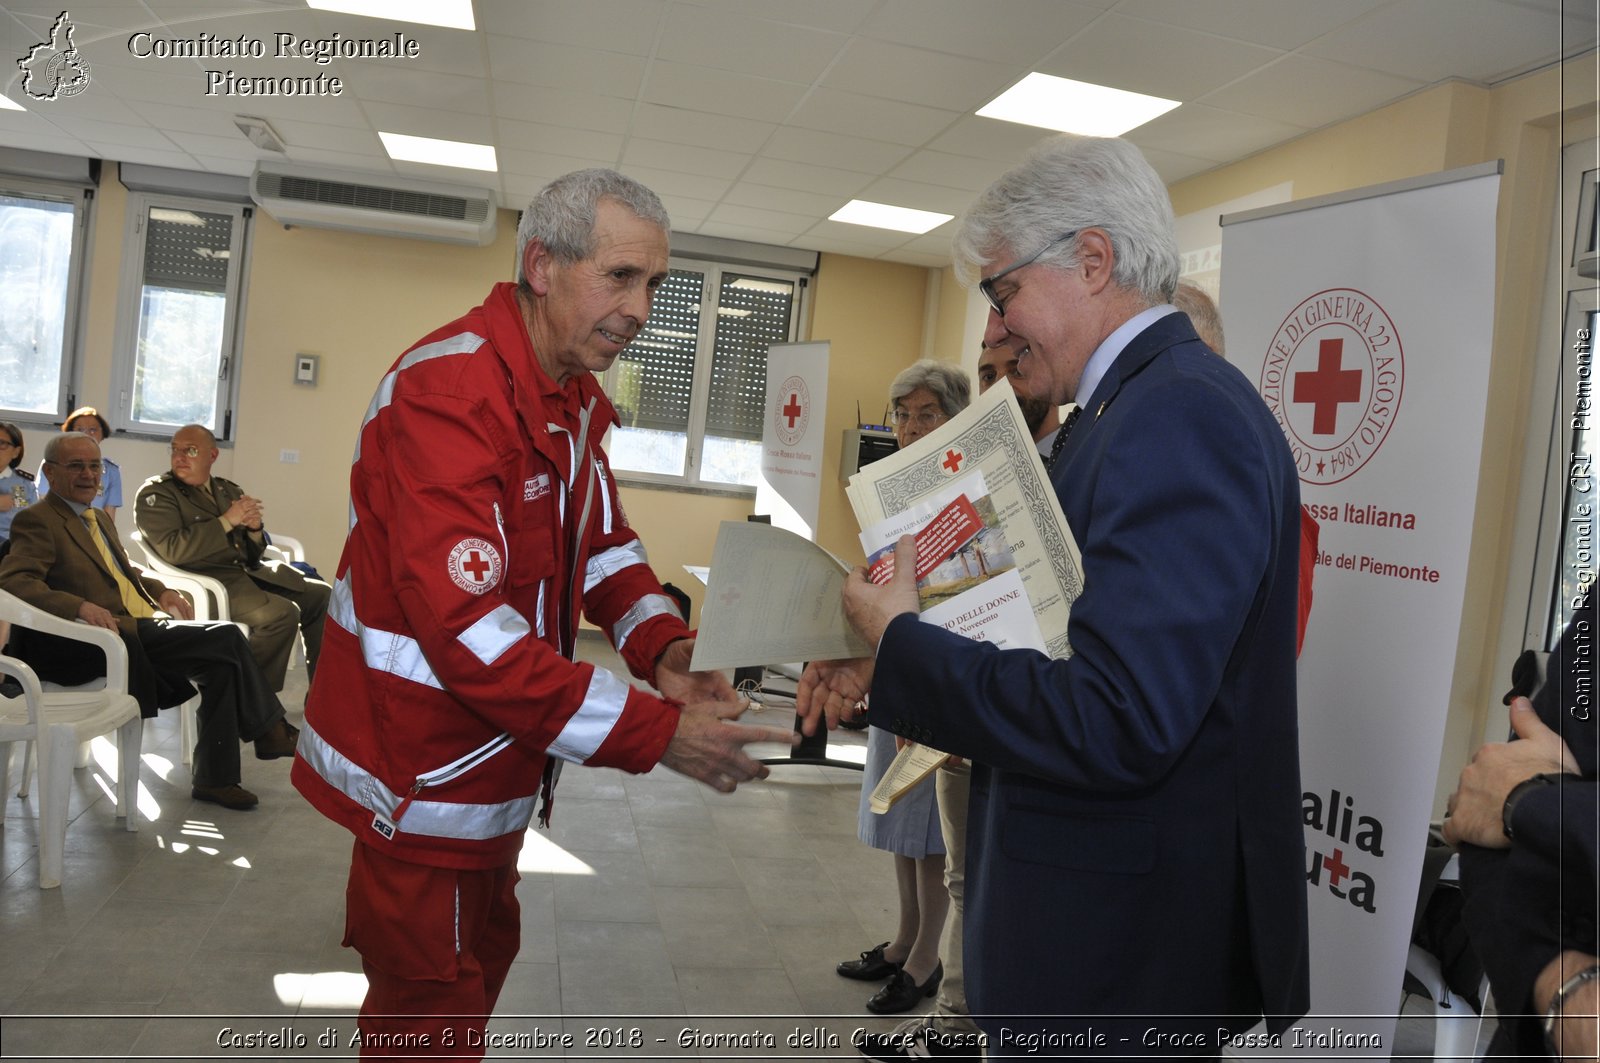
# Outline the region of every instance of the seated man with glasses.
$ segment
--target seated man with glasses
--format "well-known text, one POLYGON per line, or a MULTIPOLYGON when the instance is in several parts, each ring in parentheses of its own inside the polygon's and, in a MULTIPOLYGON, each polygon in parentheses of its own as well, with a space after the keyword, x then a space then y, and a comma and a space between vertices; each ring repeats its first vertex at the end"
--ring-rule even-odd
MULTIPOLYGON (((287 723, 282 705, 263 680, 239 629, 231 623, 177 623, 193 618, 189 601, 130 564, 111 519, 91 507, 104 469, 96 441, 83 433, 65 433, 46 444, 44 469, 52 489, 47 497, 16 515, 8 551, 0 566, 0 588, 50 614, 119 632, 128 649, 130 690, 147 718, 192 696, 191 682, 200 687, 199 730, 193 761, 193 798, 241 810, 254 807, 259 799, 241 786, 240 740, 253 741, 258 760, 293 756, 298 730, 287 723)), ((76 685, 105 674, 104 655, 96 648, 68 640, 19 632, 11 644, 44 680, 76 685)))
POLYGON ((295 637, 304 634, 308 676, 315 671, 331 589, 327 583, 304 576, 291 565, 263 558, 268 541, 264 526, 262 504, 231 481, 211 474, 219 453, 213 433, 201 425, 182 427, 172 439, 170 471, 145 481, 138 493, 134 517, 146 547, 168 564, 219 580, 226 587, 231 618, 250 626, 249 647, 264 677, 275 691, 282 691, 295 637))

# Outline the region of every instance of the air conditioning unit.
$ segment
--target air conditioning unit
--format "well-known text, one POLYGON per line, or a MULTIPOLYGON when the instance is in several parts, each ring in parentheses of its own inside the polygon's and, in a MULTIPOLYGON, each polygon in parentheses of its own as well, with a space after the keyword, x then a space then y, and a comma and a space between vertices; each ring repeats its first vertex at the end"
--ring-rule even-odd
POLYGON ((497 226, 497 199, 494 190, 361 173, 330 168, 264 162, 257 165, 250 179, 250 197, 274 219, 285 226, 304 226, 480 246, 493 242, 497 226))

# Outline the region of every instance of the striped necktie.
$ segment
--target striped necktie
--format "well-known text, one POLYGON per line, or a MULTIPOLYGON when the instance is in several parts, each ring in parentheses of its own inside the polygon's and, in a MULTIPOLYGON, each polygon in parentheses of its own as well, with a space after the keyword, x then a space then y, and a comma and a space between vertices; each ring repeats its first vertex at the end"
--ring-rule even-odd
POLYGON ((88 526, 89 534, 116 583, 124 607, 128 614, 135 618, 155 618, 155 610, 123 572, 107 542, 91 509, 84 512, 83 519, 88 526))

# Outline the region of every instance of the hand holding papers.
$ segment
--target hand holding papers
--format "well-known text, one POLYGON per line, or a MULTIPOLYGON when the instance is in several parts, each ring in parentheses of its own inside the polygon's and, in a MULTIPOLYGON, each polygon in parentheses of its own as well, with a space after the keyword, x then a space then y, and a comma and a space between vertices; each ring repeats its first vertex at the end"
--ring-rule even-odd
MULTIPOLYGON (((1081 558, 1007 382, 1001 381, 956 418, 905 450, 871 465, 853 477, 847 491, 863 529, 862 542, 875 566, 884 566, 884 548, 907 531, 917 535, 915 567, 923 620, 1003 648, 1031 648, 1059 658, 1071 655, 1066 632, 1071 604, 1083 586, 1081 558)), ((908 743, 871 796, 873 810, 881 812, 948 758, 943 753, 908 743)), ((853 583, 846 599, 861 597, 853 583)))
MULTIPOLYGON (((846 490, 861 527, 869 556, 903 533, 918 529, 964 493, 982 515, 985 531, 957 557, 950 558, 939 580, 957 580, 955 565, 963 564, 968 587, 1008 572, 1014 574, 1036 622, 1044 653, 1060 658, 1071 655, 1066 632, 1071 603, 1083 586, 1081 557, 1007 381, 1001 381, 980 396, 964 412, 910 446, 859 471, 846 490), (990 566, 988 552, 990 544, 1000 545, 990 566)), ((970 616, 962 633, 1007 645, 1025 644, 977 635, 970 616)), ((951 625, 926 613, 922 619, 951 625)))

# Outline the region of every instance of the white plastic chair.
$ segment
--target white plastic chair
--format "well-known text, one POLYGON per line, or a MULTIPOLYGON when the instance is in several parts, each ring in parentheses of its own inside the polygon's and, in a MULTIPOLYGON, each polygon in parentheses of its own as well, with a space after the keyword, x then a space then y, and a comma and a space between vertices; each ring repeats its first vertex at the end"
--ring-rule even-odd
POLYGON ((304 563, 306 558, 306 553, 302 543, 296 538, 275 532, 268 533, 270 541, 265 552, 266 556, 289 563, 297 562, 304 563))
MULTIPOLYGON (((127 658, 124 644, 115 632, 81 623, 69 622, 36 609, 10 594, 0 590, 0 617, 17 627, 96 645, 106 654, 106 678, 88 686, 46 691, 31 668, 16 658, 0 656, 0 671, 17 679, 24 692, 15 698, 0 698, 0 793, 7 784, 13 744, 21 742, 36 746, 39 783, 39 888, 60 886, 74 758, 79 745, 100 736, 115 733, 118 746, 117 813, 131 833, 139 828, 134 810, 141 750, 142 721, 137 700, 127 692, 127 658)), ((24 784, 18 796, 26 797, 28 757, 24 755, 24 784)))

